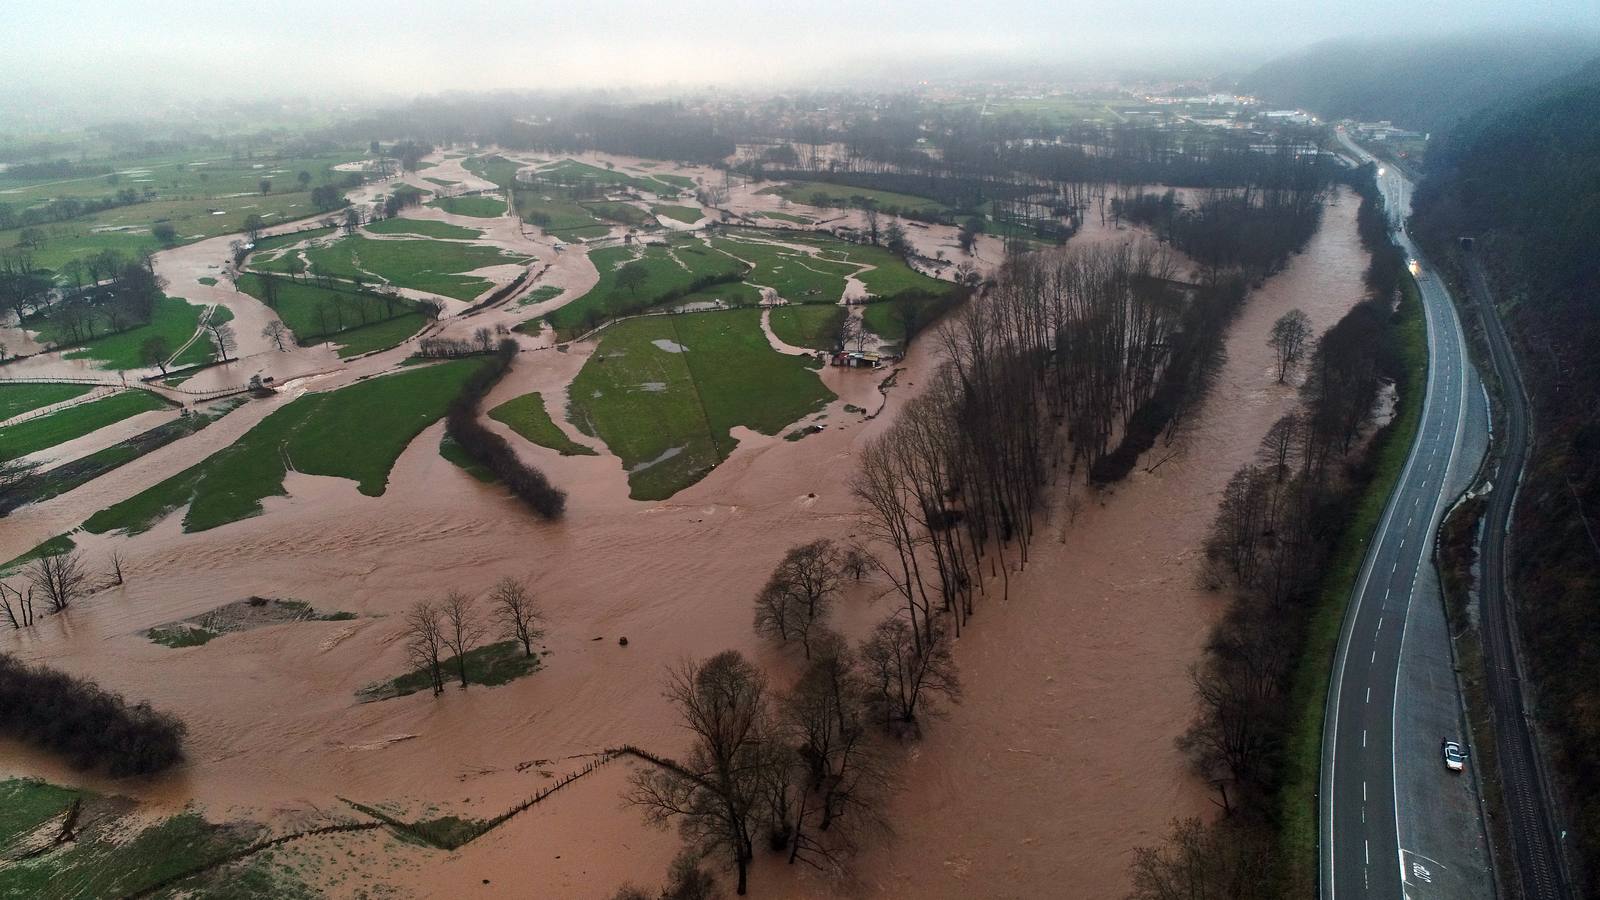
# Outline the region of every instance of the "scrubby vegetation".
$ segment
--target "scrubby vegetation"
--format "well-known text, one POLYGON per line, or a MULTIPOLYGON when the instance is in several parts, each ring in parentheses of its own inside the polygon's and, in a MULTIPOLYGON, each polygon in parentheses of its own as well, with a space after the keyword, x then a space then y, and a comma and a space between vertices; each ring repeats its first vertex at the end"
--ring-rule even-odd
POLYGON ((507 339, 500 343, 490 361, 471 375, 451 402, 447 415, 447 433, 466 455, 483 466, 539 515, 547 519, 559 519, 565 510, 566 494, 552 485, 540 470, 522 461, 504 439, 477 421, 478 407, 481 400, 508 369, 517 352, 517 342, 507 339))
POLYGON ((38 666, 30 666, 8 654, 0 653, 0 733, 60 756, 77 769, 104 769, 114 777, 156 774, 181 761, 184 725, 172 716, 155 711, 145 704, 128 704, 121 696, 106 691, 92 683, 38 666))

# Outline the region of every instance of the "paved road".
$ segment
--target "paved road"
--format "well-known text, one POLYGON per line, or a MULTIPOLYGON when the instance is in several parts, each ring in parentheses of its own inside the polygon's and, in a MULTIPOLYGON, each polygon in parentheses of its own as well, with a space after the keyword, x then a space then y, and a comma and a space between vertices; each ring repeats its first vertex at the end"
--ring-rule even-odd
MULTIPOLYGON (((1321 780, 1321 893, 1324 898, 1469 898, 1494 896, 1475 777, 1446 772, 1438 745, 1444 737, 1461 740, 1464 733, 1446 629, 1431 557, 1434 534, 1444 511, 1471 479, 1481 457, 1487 423, 1482 392, 1467 357, 1465 341, 1451 298, 1441 282, 1421 264, 1416 270, 1426 318, 1429 364, 1421 429, 1370 545, 1342 631, 1326 716, 1321 780)), ((1408 212, 1410 185, 1391 170, 1379 183, 1397 220, 1408 212)), ((1419 264, 1422 257, 1401 230, 1394 237, 1419 264)), ((1350 152, 1365 160, 1371 157, 1347 141, 1350 152)))
POLYGON ((1482 581, 1479 609, 1489 696, 1496 724, 1495 735, 1507 821, 1517 867, 1517 881, 1526 900, 1564 900, 1572 895, 1563 865, 1551 811, 1539 771, 1540 759, 1525 706, 1515 640, 1514 607, 1506 592, 1507 545, 1514 502, 1528 448, 1528 412, 1521 378, 1479 260, 1469 254, 1467 260, 1472 292, 1483 319, 1492 363, 1504 386, 1503 456, 1496 465, 1493 488, 1488 495, 1480 547, 1482 581))

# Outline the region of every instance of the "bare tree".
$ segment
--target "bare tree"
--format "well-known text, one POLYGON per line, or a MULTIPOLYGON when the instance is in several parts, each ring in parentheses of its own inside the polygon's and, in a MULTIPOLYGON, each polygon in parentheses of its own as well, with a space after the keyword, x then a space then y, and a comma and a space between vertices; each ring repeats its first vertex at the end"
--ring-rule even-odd
POLYGON ((228 361, 230 355, 236 348, 236 341, 231 324, 225 321, 218 321, 214 318, 207 322, 206 326, 224 362, 228 361))
POLYGON ((782 716, 785 735, 793 749, 793 762, 799 770, 789 862, 799 859, 815 865, 838 864, 855 849, 855 838, 865 830, 888 828, 880 811, 887 788, 886 769, 867 732, 867 686, 854 656, 842 638, 831 633, 818 642, 817 655, 783 703, 782 716))
POLYGON ((808 660, 811 654, 811 640, 830 611, 832 600, 839 590, 842 574, 841 553, 832 540, 821 539, 791 548, 777 567, 756 601, 755 631, 762 635, 780 640, 796 638, 802 642, 808 660))
POLYGON ((279 319, 272 319, 261 331, 262 337, 272 340, 280 352, 286 352, 285 339, 290 333, 288 327, 279 319))
POLYGON ((464 689, 468 686, 466 654, 482 641, 485 630, 474 609, 472 599, 460 592, 451 591, 440 605, 442 620, 442 635, 444 643, 455 655, 460 686, 464 689))
POLYGON ((51 612, 60 612, 68 608, 72 602, 87 593, 86 586, 88 576, 83 567, 80 553, 76 551, 42 556, 36 559, 27 570, 28 582, 49 602, 51 612))
POLYGON ((936 622, 930 627, 919 647, 914 628, 903 618, 895 614, 880 622, 863 644, 861 650, 872 705, 879 709, 885 725, 898 733, 915 733, 920 716, 936 714, 939 709, 929 701, 932 696, 941 695, 949 702, 959 701, 960 687, 956 667, 941 625, 936 622))
POLYGON ((1224 821, 1207 825, 1197 818, 1173 821, 1172 831, 1164 846, 1135 848, 1132 866, 1134 888, 1128 900, 1208 900, 1212 898, 1234 900, 1262 900, 1276 896, 1276 879, 1272 877, 1272 858, 1269 847, 1258 835, 1224 821))
POLYGON ((542 615, 525 583, 509 576, 500 580, 489 594, 496 621, 505 636, 520 643, 527 657, 533 657, 532 643, 543 637, 542 615))
POLYGON ((487 327, 480 327, 474 331, 474 340, 478 348, 482 352, 488 352, 494 348, 495 342, 493 330, 487 327))
POLYGON ((766 811, 772 754, 769 745, 773 729, 763 674, 737 651, 726 651, 699 663, 688 662, 670 670, 665 694, 679 709, 694 742, 685 761, 635 773, 628 801, 642 807, 648 820, 661 826, 675 819, 684 837, 702 853, 721 852, 729 855, 738 872, 737 894, 746 894, 748 869, 753 856, 752 830, 766 811))
POLYGON ((110 555, 109 560, 111 567, 111 572, 108 578, 110 585, 119 586, 125 583, 122 558, 120 551, 113 550, 110 555))
POLYGON ((4 494, 33 474, 38 467, 38 463, 27 463, 17 459, 0 460, 0 494, 4 494))
POLYGON ((1309 317, 1301 310, 1297 308, 1287 312, 1272 325, 1268 343, 1276 352, 1278 373, 1277 382, 1281 384, 1285 381, 1287 374, 1303 357, 1313 330, 1309 317))
POLYGON ((30 586, 26 594, 0 581, 0 608, 4 613, 9 624, 16 630, 33 625, 32 597, 34 592, 30 586))
POLYGON ((414 669, 428 672, 435 697, 443 692, 443 675, 441 667, 441 659, 445 649, 444 632, 439 607, 431 601, 424 600, 416 602, 406 613, 404 619, 406 647, 411 665, 414 669))

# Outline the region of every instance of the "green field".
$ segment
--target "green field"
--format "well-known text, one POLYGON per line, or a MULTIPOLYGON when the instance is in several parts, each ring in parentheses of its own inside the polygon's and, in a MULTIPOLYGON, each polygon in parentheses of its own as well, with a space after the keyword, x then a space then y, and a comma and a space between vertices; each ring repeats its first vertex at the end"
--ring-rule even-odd
POLYGON ((169 408, 166 402, 150 391, 130 390, 67 408, 0 430, 0 460, 14 459, 82 437, 102 428, 144 412, 169 408))
POLYGON ((892 298, 904 293, 923 293, 942 296, 950 293, 956 288, 952 283, 921 274, 911 269, 904 260, 883 248, 849 242, 821 233, 738 228, 728 232, 735 237, 750 236, 817 247, 821 256, 828 260, 872 267, 863 271, 857 276, 871 293, 882 299, 892 298))
POLYGON ((345 358, 395 347, 421 330, 430 320, 420 313, 410 312, 392 318, 339 332, 331 337, 336 344, 338 357, 345 358))
POLYGON ((795 182, 762 189, 759 193, 776 194, 790 201, 818 207, 865 207, 871 200, 879 210, 886 212, 900 212, 923 216, 938 216, 955 212, 952 208, 926 197, 820 182, 795 182))
POLYGON ((345 238, 331 245, 313 249, 307 253, 314 273, 349 280, 382 281, 393 285, 437 294, 469 302, 493 286, 489 280, 460 274, 488 266, 525 263, 528 258, 505 253, 497 248, 482 245, 430 240, 377 240, 357 235, 345 238))
MULTIPOLYGON (((380 333, 387 335, 405 326, 410 328, 400 339, 420 329, 426 320, 417 312, 415 303, 404 298, 356 291, 352 288, 324 287, 312 282, 277 278, 278 293, 274 311, 294 333, 297 342, 303 345, 318 343, 336 335, 341 340, 354 343, 372 343, 380 333), (403 319, 411 323, 407 326, 389 323, 403 319), (356 336, 355 331, 367 332, 365 336, 356 336)), ((265 302, 266 293, 261 275, 244 274, 237 279, 239 289, 265 302)))
POLYGON ((701 479, 730 454, 736 445, 729 429, 740 424, 765 434, 776 434, 834 397, 802 359, 772 351, 760 328, 758 309, 641 318, 619 323, 605 331, 599 346, 571 385, 568 416, 584 433, 600 437, 629 470, 630 496, 643 500, 662 500, 701 479))
POLYGON ((0 384, 0 422, 27 412, 65 401, 89 392, 93 385, 51 384, 0 384))
POLYGON ((653 214, 627 203, 603 201, 589 201, 582 203, 583 207, 599 218, 631 226, 659 226, 653 214))
POLYGON ((510 188, 515 182, 515 176, 521 165, 498 155, 470 157, 463 162, 464 169, 473 174, 496 184, 502 188, 510 188))
POLYGON ((687 190, 692 191, 697 186, 692 178, 680 175, 663 173, 656 173, 648 176, 648 178, 665 183, 669 189, 687 190))
POLYGON ((372 233, 389 235, 402 234, 449 240, 478 240, 484 235, 480 230, 432 220, 397 217, 366 225, 365 230, 372 233))
POLYGON ((789 305, 772 308, 770 315, 770 326, 775 336, 783 342, 794 346, 822 350, 833 350, 837 343, 836 337, 847 312, 843 306, 813 305, 789 305))
POLYGON ((515 194, 518 215, 525 221, 536 226, 562 240, 575 242, 606 235, 610 230, 610 226, 599 221, 591 211, 577 202, 539 191, 518 190, 515 194))
POLYGON ((808 225, 813 224, 815 220, 807 217, 780 212, 761 212, 761 216, 779 221, 808 225))
POLYGON ((657 204, 650 207, 652 214, 663 216, 691 225, 696 223, 706 216, 706 212, 698 207, 667 204, 657 204))
POLYGON ((496 218, 506 214, 506 204, 503 199, 493 196, 465 196, 441 198, 424 204, 454 215, 477 218, 496 218))
POLYGON ((641 249, 627 246, 606 248, 592 252, 591 258, 600 274, 598 283, 585 295, 553 312, 547 318, 559 332, 570 334, 593 327, 605 319, 638 311, 675 299, 673 295, 687 293, 697 280, 736 279, 746 268, 743 264, 692 239, 674 240, 669 246, 649 246, 641 249), (647 274, 643 283, 632 289, 619 286, 616 278, 622 266, 632 263, 636 258, 647 274))
POLYGON ((540 167, 537 171, 538 178, 565 185, 587 183, 603 187, 625 188, 654 193, 669 188, 650 179, 631 176, 619 170, 612 170, 587 164, 570 159, 564 159, 540 167))
POLYGON ((489 412, 490 417, 507 425, 519 435, 531 442, 558 451, 562 456, 583 455, 597 455, 592 448, 571 440, 554 422, 546 409, 542 395, 536 391, 510 400, 496 407, 489 412))
POLYGON ((411 368, 330 392, 306 394, 274 412, 231 445, 194 466, 125 501, 94 514, 83 526, 92 533, 145 531, 178 508, 189 507, 183 523, 185 531, 196 532, 260 514, 262 498, 287 494, 282 484, 289 464, 302 473, 348 478, 358 482, 360 492, 374 497, 383 494, 394 462, 416 435, 441 417, 468 377, 484 363, 474 358, 411 368))
MULTIPOLYGON (((150 338, 159 337, 166 341, 169 353, 177 351, 199 328, 204 308, 177 298, 163 297, 156 302, 150 322, 121 332, 91 339, 67 351, 63 358, 95 360, 103 369, 128 370, 148 368, 141 355, 141 344, 150 338)), ((208 336, 201 336, 172 365, 183 366, 206 362, 215 357, 215 347, 208 336)), ((39 330, 39 341, 58 345, 63 339, 47 316, 30 317, 27 328, 39 330)), ((217 311, 223 321, 230 319, 232 314, 220 306, 217 311)))
MULTIPOLYGON (((132 188, 149 200, 85 215, 67 221, 38 226, 45 240, 31 251, 34 264, 59 271, 65 262, 110 249, 130 258, 160 246, 150 233, 152 224, 173 224, 181 243, 242 231, 246 217, 257 214, 269 225, 319 213, 311 204, 309 188, 334 179, 333 164, 363 158, 361 152, 349 151, 307 156, 260 155, 235 159, 211 153, 114 161, 121 174, 31 182, 0 176, 0 201, 19 209, 59 198, 96 198, 132 188), (304 169, 313 175, 307 190, 301 190, 296 174, 304 169), (259 181, 265 177, 273 181, 268 194, 259 192, 259 181)), ((21 228, 0 231, 0 249, 18 244, 21 228)))
POLYGON ((728 239, 712 239, 711 247, 754 265, 754 269, 746 276, 747 282, 773 288, 790 303, 814 303, 837 304, 843 296, 846 285, 845 276, 855 274, 861 266, 823 259, 792 249, 768 244, 728 239))
MULTIPOLYGON (((212 824, 190 810, 153 821, 132 803, 29 779, 0 780, 0 851, 8 848, 41 827, 49 828, 75 801, 82 802, 76 838, 42 855, 8 860, 0 869, 0 896, 63 900, 70 898, 131 896, 192 871, 206 868, 244 850, 257 835, 256 826, 212 824)), ((276 864, 271 850, 234 865, 222 866, 191 878, 177 880, 168 892, 157 895, 214 898, 276 897, 285 900, 308 900, 315 895, 294 874, 291 867, 276 864)))

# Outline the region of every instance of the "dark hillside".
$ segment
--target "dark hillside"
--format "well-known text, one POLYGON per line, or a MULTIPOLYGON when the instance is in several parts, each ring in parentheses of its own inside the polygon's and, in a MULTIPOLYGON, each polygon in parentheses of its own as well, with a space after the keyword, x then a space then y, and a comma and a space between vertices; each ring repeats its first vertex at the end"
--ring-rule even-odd
POLYGON ((1396 125, 1423 132, 1441 133, 1462 117, 1574 72, 1587 60, 1600 53, 1600 39, 1593 35, 1535 34, 1508 35, 1482 33, 1422 42, 1410 37, 1346 38, 1324 41, 1267 63, 1242 81, 1242 87, 1271 104, 1303 107, 1327 119, 1392 120, 1396 125))
POLYGON ((1457 236, 1473 236, 1515 345, 1531 402, 1534 445, 1514 516, 1512 586, 1542 724, 1556 739, 1553 747, 1571 817, 1569 842, 1590 865, 1600 857, 1600 694, 1600 60, 1577 73, 1462 124, 1430 154, 1429 173, 1416 195, 1413 231, 1436 259, 1451 261, 1457 236))

